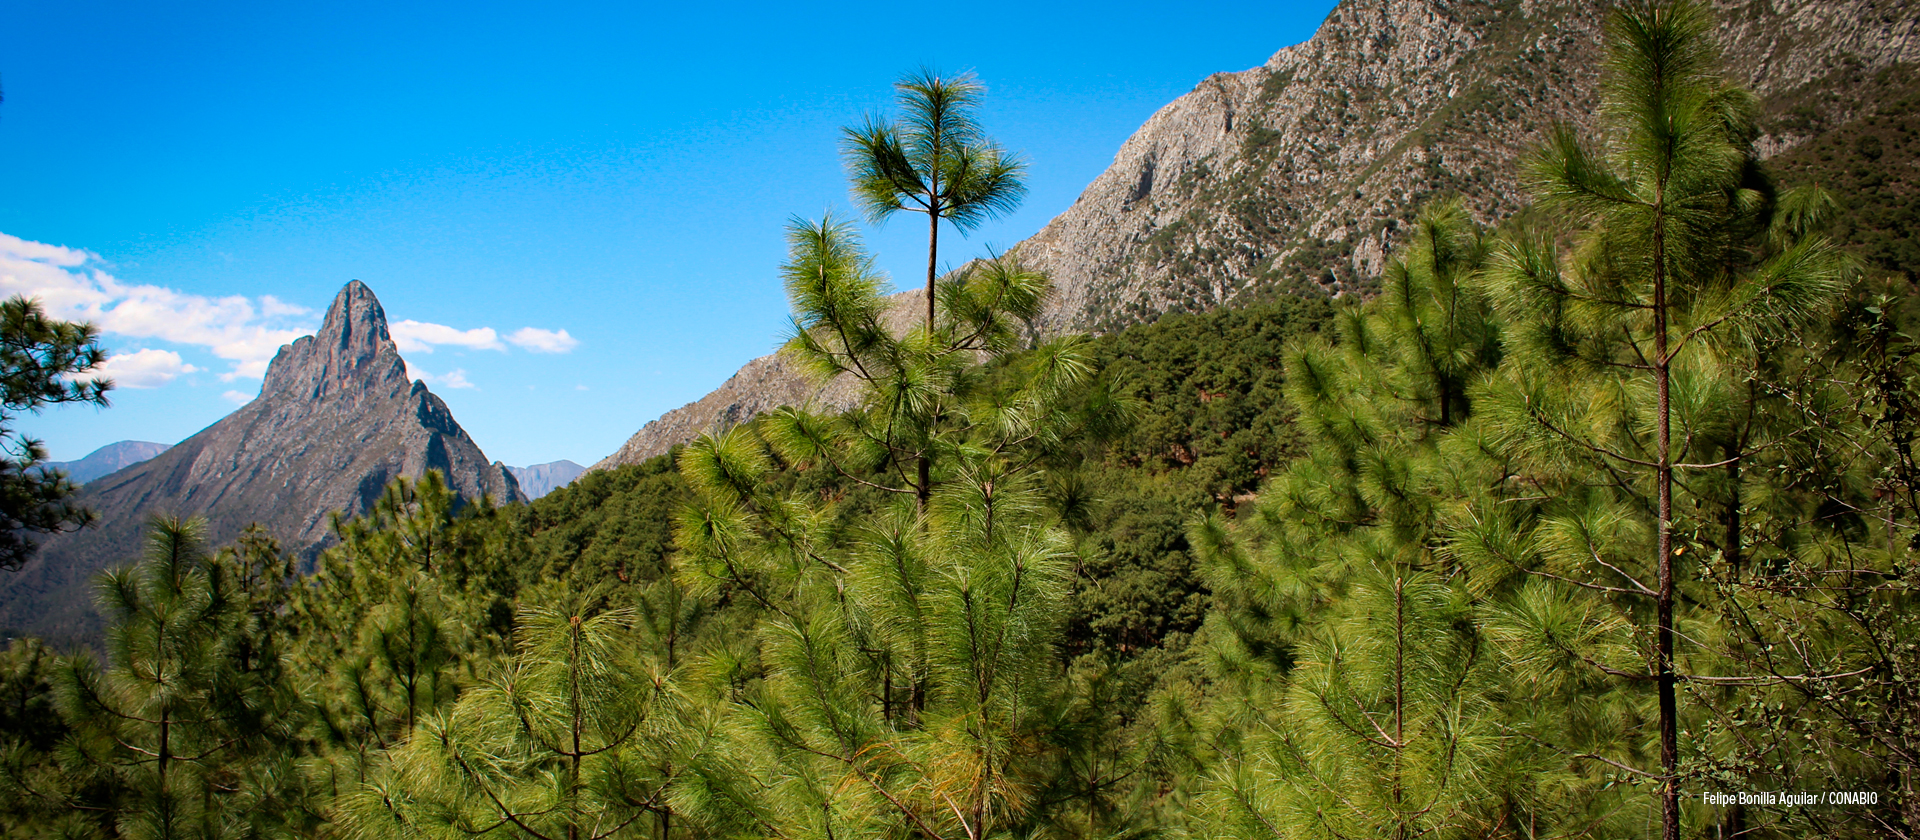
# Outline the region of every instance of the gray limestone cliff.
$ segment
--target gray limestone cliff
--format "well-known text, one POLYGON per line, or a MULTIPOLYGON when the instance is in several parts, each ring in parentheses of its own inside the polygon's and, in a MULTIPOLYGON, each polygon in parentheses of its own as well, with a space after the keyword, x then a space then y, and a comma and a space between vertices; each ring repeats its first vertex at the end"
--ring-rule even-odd
POLYGON ((137 560, 144 546, 144 523, 153 513, 205 516, 210 544, 229 542, 250 524, 260 523, 287 548, 310 555, 329 538, 333 514, 356 515, 367 511, 394 478, 440 470, 459 497, 507 502, 525 498, 504 466, 489 462, 445 406, 422 382, 410 382, 379 302, 367 286, 354 280, 336 296, 318 332, 282 347, 269 366, 260 395, 247 405, 154 458, 86 484, 79 499, 100 515, 97 526, 47 539, 36 557, 19 571, 0 579, 0 628, 71 638, 90 636, 100 621, 92 612, 91 578, 102 569, 137 560))
MULTIPOLYGON (((1283 294, 1320 295, 1369 294, 1413 214, 1429 199, 1458 195, 1482 221, 1499 221, 1525 205, 1516 163, 1557 122, 1590 128, 1597 92, 1606 4, 1557 0, 1343 0, 1309 41, 1282 49, 1261 67, 1211 76, 1148 119, 1071 207, 1012 250, 1053 279, 1054 293, 1041 319, 1042 333, 1105 332, 1173 312, 1196 311, 1283 294)), ((1789 107, 1819 112, 1791 120, 1769 119, 1759 145, 1764 154, 1782 153, 1865 106, 1843 80, 1864 73, 1913 73, 1920 62, 1920 13, 1913 0, 1722 0, 1713 4, 1729 74, 1755 91, 1765 114, 1778 116, 1789 107)), ((595 469, 637 462, 699 435, 785 404, 829 409, 852 404, 857 393, 821 394, 775 356, 757 358, 710 395, 653 421, 595 469)))
MULTIPOLYGON (((1590 129, 1603 53, 1603 5, 1549 1, 1345 0, 1306 43, 1282 49, 1261 67, 1213 76, 1150 118, 1074 205, 1016 250, 1053 277, 1057 294, 1044 318, 1048 331, 1105 330, 1153 319, 1167 311, 1197 311, 1267 294, 1370 293, 1405 224, 1425 201, 1457 194, 1482 221, 1503 219, 1526 203, 1515 163, 1558 122, 1590 129)), ((1729 74, 1769 104, 1810 86, 1823 86, 1856 65, 1873 71, 1920 61, 1920 14, 1910 0, 1750 0, 1713 4, 1729 74)), ((1761 149, 1774 153, 1805 137, 1763 137, 1761 149)), ((1830 107, 1846 108, 1847 90, 1831 90, 1830 107)))

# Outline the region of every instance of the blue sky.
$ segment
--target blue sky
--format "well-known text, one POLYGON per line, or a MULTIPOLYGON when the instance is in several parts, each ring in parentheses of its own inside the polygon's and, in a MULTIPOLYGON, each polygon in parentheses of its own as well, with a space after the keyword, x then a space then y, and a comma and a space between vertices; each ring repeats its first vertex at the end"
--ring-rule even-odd
MULTIPOLYGON (((643 423, 708 392, 747 360, 775 349, 789 317, 776 273, 787 218, 850 208, 837 150, 839 128, 891 105, 891 81, 916 66, 975 71, 989 89, 981 118, 991 135, 1029 160, 1029 195, 1020 212, 962 238, 942 236, 943 264, 1014 244, 1066 209, 1140 123, 1213 72, 1242 70, 1311 35, 1334 3, 844 4, 533 4, 443 3, 69 3, 0 3, 0 293, 37 292, 59 313, 91 313, 118 359, 112 409, 53 408, 20 424, 64 461, 119 439, 179 442, 257 394, 265 359, 283 342, 313 329, 330 298, 351 278, 368 282, 403 336, 403 353, 489 456, 518 466, 567 458, 585 465, 611 452, 643 423)), ((883 269, 911 285, 924 257, 924 229, 905 217, 867 235, 883 269)))

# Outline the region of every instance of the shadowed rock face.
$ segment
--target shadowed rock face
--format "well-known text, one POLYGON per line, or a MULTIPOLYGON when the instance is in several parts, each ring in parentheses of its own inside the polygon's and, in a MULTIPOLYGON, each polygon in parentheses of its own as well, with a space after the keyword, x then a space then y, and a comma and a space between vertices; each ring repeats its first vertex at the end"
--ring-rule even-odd
POLYGON ((330 536, 330 518, 337 512, 351 517, 367 511, 395 476, 417 477, 438 468, 459 497, 507 502, 525 498, 503 466, 489 463, 442 402, 421 382, 410 382, 379 303, 368 286, 354 280, 336 296, 318 333, 282 347, 267 371, 259 398, 153 459, 86 484, 80 499, 101 516, 97 527, 47 539, 36 558, 16 574, 0 576, 0 629, 71 638, 96 637, 101 621, 93 611, 90 581, 99 570, 138 559, 144 546, 144 522, 155 513, 205 516, 210 545, 223 544, 257 521, 287 547, 311 556, 330 536))
MULTIPOLYGON (((1011 250, 1055 282, 1040 324, 1041 335, 1111 331, 1170 312, 1197 311, 1275 295, 1368 295, 1421 205, 1435 198, 1458 195, 1481 221, 1499 221, 1526 204, 1517 162, 1557 122, 1592 129, 1608 5, 1587 0, 1343 0, 1308 42, 1282 49, 1261 67, 1213 75, 1147 120, 1070 208, 1011 250)), ((1840 125, 1863 104, 1841 80, 1851 71, 1920 73, 1920 19, 1909 0, 1712 0, 1729 77, 1754 89, 1765 115, 1790 102, 1813 102, 1821 112, 1812 125, 1840 125)), ((853 405, 859 395, 838 383, 823 390, 776 355, 753 360, 709 396, 653 420, 593 470, 638 462, 700 435, 790 403, 829 410, 853 405)), ((1762 154, 1778 154, 1815 137, 1763 118, 1762 154)))

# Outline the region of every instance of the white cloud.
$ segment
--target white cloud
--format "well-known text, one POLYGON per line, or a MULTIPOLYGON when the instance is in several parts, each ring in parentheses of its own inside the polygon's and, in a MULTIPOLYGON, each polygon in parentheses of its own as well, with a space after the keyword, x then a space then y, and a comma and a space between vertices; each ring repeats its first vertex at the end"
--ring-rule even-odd
POLYGON ((408 319, 390 325, 389 332, 402 352, 432 353, 434 345, 449 345, 465 347, 471 349, 483 349, 504 351, 507 347, 499 341, 494 329, 483 327, 463 331, 443 325, 420 322, 408 319))
POLYGON ((156 388, 184 374, 197 372, 201 369, 186 363, 178 353, 165 350, 143 349, 135 352, 113 354, 105 363, 73 378, 79 381, 90 381, 103 378, 110 379, 119 387, 138 389, 156 388))
POLYGON ((590 389, 582 383, 581 385, 576 385, 576 391, 587 391, 590 389))
POLYGON ((542 353, 569 353, 581 343, 564 329, 553 331, 529 327, 524 327, 510 335, 507 340, 517 346, 530 351, 542 353))
POLYGON ((262 312, 266 317, 299 316, 310 315, 314 311, 308 308, 284 302, 271 295, 263 295, 260 299, 262 312))
MULTIPOLYGON (((92 322, 108 337, 157 340, 201 348, 230 365, 219 380, 260 379, 280 347, 314 331, 316 311, 268 295, 209 297, 158 286, 123 282, 106 271, 100 256, 86 250, 30 241, 0 233, 0 299, 17 294, 39 300, 51 318, 92 322)), ((405 319, 390 325, 390 333, 403 353, 426 354, 443 345, 476 350, 507 351, 507 346, 493 328, 462 329, 405 319)), ((110 361, 108 374, 120 385, 132 388, 153 388, 183 373, 200 371, 171 351, 143 350, 110 361)), ((567 331, 524 327, 505 340, 532 353, 568 353, 580 344, 567 331)), ((439 376, 424 374, 418 377, 444 388, 474 388, 462 369, 439 376)))
POLYGON ((432 386, 448 389, 474 389, 478 387, 467 379, 465 369, 455 369, 445 374, 437 375, 413 366, 411 363, 406 363, 407 377, 412 380, 421 380, 432 386))
POLYGON ((237 405, 244 405, 252 401, 256 395, 234 390, 230 390, 223 392, 221 396, 237 405))
MULTIPOLYGON (((203 348, 234 366, 222 379, 259 378, 278 347, 312 331, 288 320, 310 315, 311 311, 265 296, 257 303, 243 296, 206 297, 158 286, 123 283, 102 268, 100 256, 84 250, 29 241, 0 232, 0 296, 18 295, 38 299, 50 316, 63 320, 92 322, 106 334, 138 339, 156 339, 203 348)), ((108 363, 117 382, 126 387, 155 387, 189 368, 171 351, 145 350, 126 355, 127 361, 108 363), (165 367, 155 353, 168 353, 181 369, 168 375, 165 367), (134 364, 149 366, 136 371, 134 364)))

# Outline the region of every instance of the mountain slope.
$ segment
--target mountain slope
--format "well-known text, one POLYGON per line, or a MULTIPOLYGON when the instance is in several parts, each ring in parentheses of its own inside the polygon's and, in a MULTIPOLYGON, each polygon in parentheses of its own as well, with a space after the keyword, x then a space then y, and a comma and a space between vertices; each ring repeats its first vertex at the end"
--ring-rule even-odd
POLYGON ((205 516, 209 541, 215 545, 231 540, 250 524, 258 522, 290 549, 311 553, 327 538, 334 513, 352 516, 368 510, 392 479, 440 469, 457 495, 470 500, 485 495, 502 502, 525 498, 503 466, 489 463, 442 402, 420 382, 408 382, 403 361, 388 331, 384 312, 368 286, 354 280, 336 296, 319 331, 282 348, 269 366, 259 398, 156 457, 84 486, 80 499, 101 516, 97 527, 47 539, 35 560, 0 581, 0 629, 68 639, 93 636, 99 621, 91 606, 90 580, 101 569, 139 557, 145 520, 156 513, 205 516))
MULTIPOLYGON (((1481 221, 1498 221, 1526 204, 1517 162, 1557 122, 1590 128, 1601 62, 1604 7, 1565 0, 1344 0, 1308 42, 1282 49, 1260 68, 1214 75, 1152 116, 1070 208, 1012 250, 1054 279, 1055 293, 1042 315, 1042 333, 1106 332, 1170 312, 1189 312, 1278 295, 1368 295, 1409 220, 1428 199, 1458 194, 1481 221)), ((1920 66, 1920 18, 1910 0, 1741 0, 1713 4, 1730 76, 1754 89, 1768 118, 1759 148, 1774 156, 1816 141, 1870 109, 1860 76, 1911 78, 1920 66)), ((637 461, 774 407, 815 399, 821 409, 851 404, 854 393, 824 399, 775 355, 753 360, 712 394, 649 423, 595 469, 637 461)))
POLYGON ((47 471, 64 471, 74 483, 83 484, 141 462, 151 459, 171 447, 167 444, 137 441, 120 441, 102 447, 76 461, 47 463, 42 466, 47 471))
MULTIPOLYGON (((590 467, 591 471, 638 463, 668 452, 672 447, 689 441, 706 432, 722 430, 783 406, 809 406, 818 411, 843 411, 857 404, 859 392, 855 379, 846 374, 822 386, 816 384, 778 352, 751 360, 715 390, 696 401, 670 411, 640 428, 620 449, 590 467)), ((895 331, 905 330, 924 309, 924 288, 897 293, 891 297, 891 307, 882 319, 895 331)))

